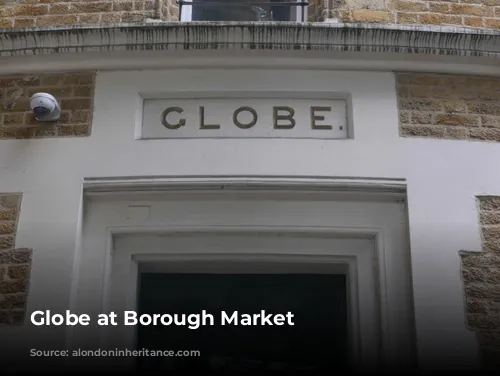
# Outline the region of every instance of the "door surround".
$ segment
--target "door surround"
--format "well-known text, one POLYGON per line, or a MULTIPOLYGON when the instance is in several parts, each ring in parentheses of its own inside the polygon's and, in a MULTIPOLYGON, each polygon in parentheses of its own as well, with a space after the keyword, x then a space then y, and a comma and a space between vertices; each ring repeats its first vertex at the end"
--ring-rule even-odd
MULTIPOLYGON (((75 277, 72 288, 71 311, 96 316, 100 313, 136 309, 138 270, 158 262, 180 267, 188 261, 255 262, 290 262, 320 265, 333 264, 345 266, 352 290, 349 308, 353 333, 354 361, 369 367, 380 361, 390 367, 408 366, 416 361, 410 260, 405 207, 406 188, 404 181, 396 180, 271 177, 169 177, 141 179, 88 179, 84 184, 84 201, 82 206, 81 239, 75 260, 75 277), (266 254, 247 250, 236 254, 215 251, 234 235, 257 239, 262 242, 285 241, 324 244, 330 241, 344 243, 343 251, 331 252, 304 252, 266 254), (210 251, 178 252, 164 252, 160 250, 165 241, 192 244, 196 237, 215 239, 210 251), (156 251, 140 251, 140 247, 116 247, 124 236, 140 242, 147 238, 156 251), (371 241, 372 247, 359 247, 362 241, 371 241), (357 243, 359 252, 348 246, 357 243)), ((127 327, 119 336, 116 328, 100 327, 97 334, 77 327, 68 329, 69 347, 115 348, 118 343, 110 339, 123 338, 122 346, 133 349, 134 327, 127 327)))

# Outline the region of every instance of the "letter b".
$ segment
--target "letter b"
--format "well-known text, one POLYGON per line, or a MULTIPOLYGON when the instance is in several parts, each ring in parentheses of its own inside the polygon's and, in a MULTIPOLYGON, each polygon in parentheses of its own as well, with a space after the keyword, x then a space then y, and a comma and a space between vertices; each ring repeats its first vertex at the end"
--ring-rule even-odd
POLYGON ((67 310, 66 313, 66 325, 75 325, 79 324, 79 316, 78 316, 75 314, 69 313, 71 312, 67 310))
POLYGON ((273 117, 274 129, 293 129, 296 124, 295 119, 293 118, 295 113, 294 109, 290 107, 274 107, 273 110, 273 117), (288 124, 279 124, 277 123, 281 120, 288 121, 288 124), (286 115, 281 115, 278 113, 282 111, 285 111, 289 113, 286 115))
POLYGON ((125 311, 125 325, 137 325, 137 313, 133 311, 125 311))

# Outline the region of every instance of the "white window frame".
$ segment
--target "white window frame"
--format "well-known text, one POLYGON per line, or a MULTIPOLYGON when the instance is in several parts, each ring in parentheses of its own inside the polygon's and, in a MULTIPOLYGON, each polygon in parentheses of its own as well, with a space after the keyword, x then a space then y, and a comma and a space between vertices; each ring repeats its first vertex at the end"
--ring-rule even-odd
MULTIPOLYGON (((295 16, 295 18, 292 17, 291 21, 302 22, 306 22, 308 19, 308 7, 305 5, 302 13, 302 6, 298 6, 294 7, 291 7, 290 11, 292 12, 292 16, 295 16)), ((180 15, 181 17, 180 22, 192 22, 192 5, 183 4, 181 8, 180 15)), ((190 3, 193 1, 187 0, 186 3, 190 3)), ((305 0, 297 0, 297 2, 301 2, 305 0)), ((239 20, 234 20, 237 21, 239 20)))
MULTIPOLYGON (((395 367, 415 362, 415 341, 409 245, 406 230, 406 212, 401 200, 405 199, 401 186, 387 192, 387 184, 356 187, 358 182, 326 182, 322 179, 273 179, 253 177, 249 178, 190 178, 142 179, 138 181, 92 181, 87 184, 84 210, 82 244, 75 260, 76 270, 72 288, 71 311, 89 314, 95 317, 102 312, 132 310, 137 308, 137 282, 140 268, 152 262, 174 267, 190 261, 202 263, 218 257, 222 263, 241 261, 277 262, 276 257, 287 262, 306 262, 312 264, 334 264, 347 267, 351 296, 349 308, 355 363, 371 367, 378 362, 395 367), (263 233, 268 237, 278 234, 310 238, 313 251, 267 254, 256 247, 251 252, 242 245, 239 252, 216 252, 230 243, 219 243, 213 248, 195 249, 195 236, 209 236, 216 240, 228 236, 250 236, 263 233), (331 247, 313 247, 314 242, 340 241, 339 236, 354 244, 370 239, 371 247, 343 245, 340 252, 332 251, 331 247), (128 247, 121 246, 119 238, 128 236, 128 247)), ((97 348, 134 347, 135 329, 131 327, 118 331, 112 327, 93 328, 99 333, 85 327, 68 327, 68 348, 97 348)), ((131 367, 132 358, 122 358, 124 367, 131 367)), ((86 360, 74 358, 76 362, 86 360)))

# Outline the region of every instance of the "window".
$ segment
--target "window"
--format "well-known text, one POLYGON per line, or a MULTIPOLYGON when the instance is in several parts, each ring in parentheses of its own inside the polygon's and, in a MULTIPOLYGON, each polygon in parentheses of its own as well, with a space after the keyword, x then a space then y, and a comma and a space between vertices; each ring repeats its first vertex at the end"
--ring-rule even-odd
POLYGON ((180 21, 290 21, 305 22, 307 19, 307 10, 308 2, 299 0, 198 0, 179 0, 180 14, 180 21))

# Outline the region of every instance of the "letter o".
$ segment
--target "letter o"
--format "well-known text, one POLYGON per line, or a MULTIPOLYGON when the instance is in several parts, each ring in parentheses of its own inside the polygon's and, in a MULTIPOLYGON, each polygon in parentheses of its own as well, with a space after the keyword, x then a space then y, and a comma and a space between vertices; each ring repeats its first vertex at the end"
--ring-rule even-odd
POLYGON ((140 324, 146 326, 150 325, 152 321, 152 317, 150 315, 144 314, 145 315, 141 315, 139 319, 140 324))
POLYGON ((162 325, 166 326, 170 326, 172 324, 173 320, 172 316, 167 314, 168 315, 163 315, 160 317, 160 321, 162 325))
POLYGON ((257 113, 253 108, 249 107, 241 107, 234 111, 233 116, 233 123, 238 127, 241 129, 248 129, 252 127, 257 123, 258 117, 257 113), (251 112, 253 119, 250 123, 246 124, 239 123, 238 116, 243 111, 251 112))
POLYGON ((56 314, 52 316, 52 320, 51 320, 53 325, 62 325, 64 321, 64 317, 63 316, 59 314, 56 314))

